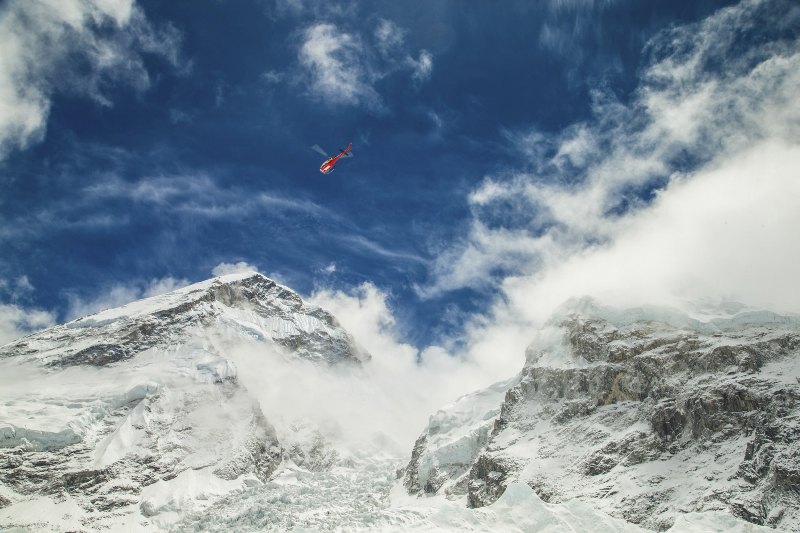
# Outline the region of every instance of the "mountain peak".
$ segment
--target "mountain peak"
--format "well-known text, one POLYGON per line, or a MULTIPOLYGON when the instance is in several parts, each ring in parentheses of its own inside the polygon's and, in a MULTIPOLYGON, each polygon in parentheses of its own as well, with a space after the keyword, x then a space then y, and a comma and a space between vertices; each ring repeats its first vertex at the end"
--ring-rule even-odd
POLYGON ((193 334, 210 329, 229 338, 270 342, 301 358, 331 364, 343 361, 356 362, 370 358, 341 327, 333 315, 318 307, 306 304, 297 293, 257 272, 252 271, 219 276, 160 295, 132 302, 120 307, 104 310, 28 336, 0 348, 0 357, 18 356, 35 359, 48 366, 92 365, 101 366, 128 359, 150 348, 184 344, 193 334))

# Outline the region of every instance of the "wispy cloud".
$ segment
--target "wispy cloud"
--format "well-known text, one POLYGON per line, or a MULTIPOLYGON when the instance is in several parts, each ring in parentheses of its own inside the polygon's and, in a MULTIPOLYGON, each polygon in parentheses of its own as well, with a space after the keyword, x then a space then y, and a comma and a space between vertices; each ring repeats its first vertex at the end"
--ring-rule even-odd
POLYGON ((0 346, 8 343, 18 338, 44 328, 51 326, 55 324, 55 318, 54 314, 43 310, 26 308, 15 304, 6 304, 0 303, 0 346))
POLYGON ((553 135, 537 131, 508 133, 508 137, 527 160, 523 171, 510 171, 487 178, 468 198, 473 217, 467 237, 441 255, 433 270, 434 282, 420 291, 426 296, 461 287, 480 286, 490 279, 502 290, 503 300, 493 312, 499 317, 493 324, 536 321, 567 297, 589 293, 654 302, 696 297, 739 298, 751 303, 796 311, 800 291, 790 271, 800 268, 800 242, 791 234, 800 222, 800 212, 785 198, 797 198, 800 131, 800 45, 794 33, 781 30, 800 27, 800 14, 789 1, 747 1, 719 11, 700 23, 668 29, 650 42, 645 51, 650 60, 630 101, 623 103, 603 89, 594 93, 594 118, 553 135))
POLYGON ((339 240, 346 245, 359 251, 369 253, 387 259, 389 259, 426 264, 427 260, 417 254, 389 249, 378 243, 359 234, 347 234, 339 237, 339 240))
POLYGON ((0 159, 12 149, 22 149, 43 138, 53 96, 59 93, 76 94, 90 98, 102 106, 113 104, 106 95, 106 88, 112 84, 123 83, 138 91, 146 89, 152 84, 143 58, 147 54, 159 56, 175 68, 179 63, 180 33, 171 26, 155 27, 132 0, 10 0, 0 8, 0 159))
POLYGON ((285 74, 281 72, 271 69, 261 74, 259 78, 268 84, 276 84, 281 82, 285 79, 285 74))
POLYGON ((302 17, 306 20, 312 19, 323 20, 329 20, 336 17, 354 17, 358 15, 358 0, 344 0, 336 3, 330 2, 321 2, 317 0, 276 0, 272 9, 267 10, 274 17, 284 17, 289 16, 302 17))
POLYGON ((299 56, 301 64, 308 73, 311 93, 333 104, 362 104, 379 110, 383 105, 380 98, 372 85, 373 74, 369 71, 368 66, 362 59, 365 53, 365 48, 358 38, 352 34, 340 31, 335 25, 328 23, 319 23, 305 30, 299 56))
POLYGON ((384 56, 392 54, 398 47, 402 46, 405 36, 405 31, 396 24, 391 21, 382 18, 374 31, 374 35, 379 49, 384 56))
POLYGON ((386 111, 386 105, 375 87, 377 81, 395 72, 402 71, 410 73, 412 81, 418 85, 428 80, 433 69, 433 55, 425 50, 419 51, 417 60, 406 50, 404 39, 405 31, 393 22, 382 19, 372 34, 345 30, 330 22, 316 24, 307 28, 302 32, 298 55, 300 70, 300 80, 307 86, 309 95, 330 105, 363 106, 376 112, 386 111))
MULTIPOLYGON (((550 0, 542 3, 544 8, 539 28, 538 40, 541 48, 559 57, 565 75, 571 86, 584 86, 589 82, 614 76, 623 68, 617 53, 607 51, 607 43, 616 39, 610 33, 620 25, 608 25, 601 20, 620 2, 616 0, 550 0)), ((634 37, 629 35, 620 41, 633 41, 634 37)))
POLYGON ((287 197, 278 193, 245 191, 237 188, 225 188, 218 185, 216 181, 205 173, 149 177, 132 182, 126 181, 114 176, 109 177, 84 189, 84 197, 97 199, 110 198, 125 198, 138 203, 168 208, 174 212, 203 217, 215 218, 246 214, 266 210, 270 211, 275 215, 285 212, 298 212, 331 219, 338 219, 338 215, 326 208, 307 199, 287 197))
POLYGON ((419 55, 419 59, 414 59, 409 56, 407 59, 407 63, 411 66, 412 72, 412 78, 418 83, 423 83, 429 79, 433 70, 433 64, 432 55, 425 50, 422 50, 419 55))

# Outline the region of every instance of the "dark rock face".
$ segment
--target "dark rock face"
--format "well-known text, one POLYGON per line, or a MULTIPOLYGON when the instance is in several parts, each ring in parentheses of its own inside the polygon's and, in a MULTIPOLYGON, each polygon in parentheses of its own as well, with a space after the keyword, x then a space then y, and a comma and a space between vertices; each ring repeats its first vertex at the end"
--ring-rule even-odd
POLYGON ((475 462, 469 473, 469 479, 468 506, 473 508, 485 506, 493 502, 502 495, 509 480, 509 475, 517 470, 519 466, 516 462, 489 454, 481 454, 475 462))
MULTIPOLYGON (((547 327, 560 331, 561 342, 532 344, 518 382, 507 390, 489 438, 468 473, 468 505, 481 506, 493 503, 511 481, 523 480, 545 500, 557 502, 572 498, 581 498, 613 515, 658 531, 671 527, 678 513, 707 510, 725 510, 751 522, 800 531, 800 390, 795 376, 800 368, 800 321, 770 313, 702 323, 672 314, 635 311, 629 313, 592 308, 560 315, 547 327)), ((407 467, 406 480, 419 465, 412 461, 407 467)))
POLYGON ((409 494, 419 494, 424 490, 425 482, 420 482, 419 470, 422 454, 424 453, 427 441, 427 434, 422 434, 416 441, 413 449, 411 459, 404 471, 404 485, 409 494))

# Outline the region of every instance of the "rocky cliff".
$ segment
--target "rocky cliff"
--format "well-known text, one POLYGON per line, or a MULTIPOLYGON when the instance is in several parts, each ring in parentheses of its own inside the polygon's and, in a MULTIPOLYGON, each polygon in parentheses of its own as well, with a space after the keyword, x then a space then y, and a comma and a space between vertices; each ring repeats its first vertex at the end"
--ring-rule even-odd
POLYGON ((409 493, 445 493, 453 497, 465 496, 469 506, 478 507, 493 503, 511 482, 524 481, 546 502, 561 502, 576 498, 619 518, 656 530, 668 529, 681 514, 698 511, 724 511, 751 522, 800 532, 800 321, 797 317, 732 308, 718 310, 718 315, 694 317, 672 310, 649 308, 621 310, 601 306, 586 298, 565 304, 539 333, 527 351, 525 368, 511 381, 466 397, 436 414, 415 446, 403 480, 409 493))

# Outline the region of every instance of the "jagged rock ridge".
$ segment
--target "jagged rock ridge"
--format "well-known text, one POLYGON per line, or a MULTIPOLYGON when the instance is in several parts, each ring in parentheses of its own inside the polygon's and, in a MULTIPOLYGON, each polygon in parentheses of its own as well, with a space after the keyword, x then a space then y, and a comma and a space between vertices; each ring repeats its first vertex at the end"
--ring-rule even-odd
POLYGON ((546 501, 561 502, 577 497, 611 514, 652 529, 663 530, 672 526, 677 516, 692 511, 722 510, 754 523, 796 531, 800 527, 800 319, 763 312, 739 312, 725 318, 695 320, 676 312, 652 308, 621 311, 601 307, 590 300, 573 301, 558 312, 528 350, 523 370, 513 381, 495 387, 496 404, 477 409, 470 421, 461 420, 461 428, 441 431, 441 419, 458 419, 464 405, 481 405, 477 397, 468 396, 437 414, 416 445, 404 476, 408 491, 416 494, 444 492, 453 496, 466 496, 469 506, 481 507, 495 501, 512 481, 523 480, 546 501), (458 456, 450 449, 459 442, 470 454, 458 456))

